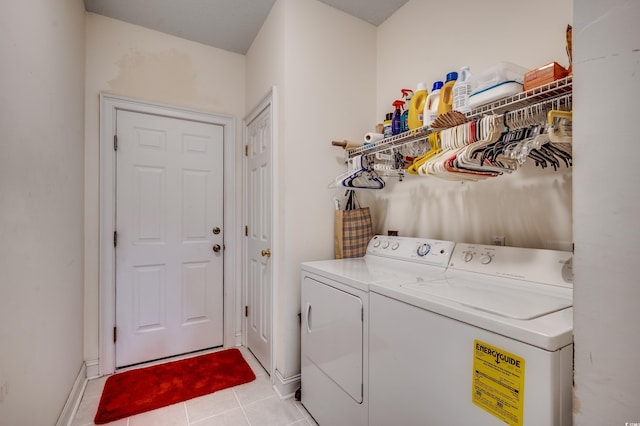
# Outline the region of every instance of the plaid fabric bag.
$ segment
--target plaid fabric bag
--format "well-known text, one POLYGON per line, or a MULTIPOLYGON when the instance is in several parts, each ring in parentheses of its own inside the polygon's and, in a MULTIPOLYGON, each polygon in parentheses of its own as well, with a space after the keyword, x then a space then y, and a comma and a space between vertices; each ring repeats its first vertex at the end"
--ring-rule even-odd
POLYGON ((335 259, 359 257, 364 256, 369 242, 373 236, 373 229, 370 211, 368 207, 360 208, 357 202, 354 191, 349 191, 347 204, 344 210, 336 210, 335 217, 335 259))

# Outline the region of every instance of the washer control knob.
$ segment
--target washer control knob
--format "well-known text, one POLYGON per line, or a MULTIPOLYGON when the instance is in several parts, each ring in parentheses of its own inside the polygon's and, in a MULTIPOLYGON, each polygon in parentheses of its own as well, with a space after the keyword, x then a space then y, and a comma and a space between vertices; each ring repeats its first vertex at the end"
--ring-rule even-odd
POLYGON ((424 243, 424 244, 419 245, 417 249, 417 254, 420 256, 424 256, 428 254, 431 248, 431 247, 428 243, 424 243))
POLYGON ((379 247, 381 243, 380 240, 376 240, 373 244, 373 245, 375 248, 379 247))
POLYGON ((386 249, 389 247, 390 243, 387 241, 386 241, 382 244, 382 248, 385 249, 386 249))
POLYGON ((473 258, 473 253, 469 251, 468 251, 464 253, 464 261, 466 262, 470 262, 473 258))
POLYGON ((492 260, 492 259, 491 255, 487 254, 482 254, 480 258, 480 263, 483 264, 489 264, 492 260))
POLYGON ((391 246, 392 250, 396 250, 398 249, 400 244, 396 242, 397 243, 395 243, 391 246))

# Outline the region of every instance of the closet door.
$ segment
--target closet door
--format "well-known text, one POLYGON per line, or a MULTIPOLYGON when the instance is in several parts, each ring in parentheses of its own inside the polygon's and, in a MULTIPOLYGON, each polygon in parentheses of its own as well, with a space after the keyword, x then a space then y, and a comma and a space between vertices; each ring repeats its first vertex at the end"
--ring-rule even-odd
POLYGON ((245 168, 247 225, 245 233, 247 238, 246 251, 246 306, 245 310, 247 346, 266 370, 271 374, 272 298, 272 275, 273 271, 271 255, 272 239, 272 191, 271 187, 272 177, 272 154, 271 105, 269 105, 247 124, 246 130, 246 164, 245 168))

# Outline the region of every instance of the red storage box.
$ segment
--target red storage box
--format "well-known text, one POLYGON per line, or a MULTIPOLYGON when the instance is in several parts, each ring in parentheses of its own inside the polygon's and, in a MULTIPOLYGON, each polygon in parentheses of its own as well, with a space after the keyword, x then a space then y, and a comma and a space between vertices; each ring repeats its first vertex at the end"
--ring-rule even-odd
POLYGON ((563 67, 556 62, 552 62, 544 66, 528 72, 524 76, 524 89, 525 91, 554 81, 566 77, 568 74, 568 70, 563 67))

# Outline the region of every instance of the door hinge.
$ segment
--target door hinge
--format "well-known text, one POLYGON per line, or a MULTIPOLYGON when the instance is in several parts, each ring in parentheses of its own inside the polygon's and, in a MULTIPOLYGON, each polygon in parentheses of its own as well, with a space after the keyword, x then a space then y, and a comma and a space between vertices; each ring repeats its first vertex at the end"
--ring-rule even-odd
POLYGON ((114 151, 117 151, 118 147, 118 141, 117 136, 118 135, 114 134, 114 151))
POLYGON ((247 305, 245 305, 245 317, 248 317, 248 312, 249 310, 247 305))
POLYGON ((245 225, 245 231, 244 229, 245 233, 245 236, 248 236, 248 227, 249 226, 245 225))
POLYGON ((117 245, 117 233, 118 232, 114 231, 113 236, 113 241, 114 249, 117 245))
POLYGON ((245 156, 249 157, 248 156, 248 145, 245 145, 245 156))
POLYGON ((117 340, 117 328, 115 325, 113 328, 113 342, 115 343, 117 340))

